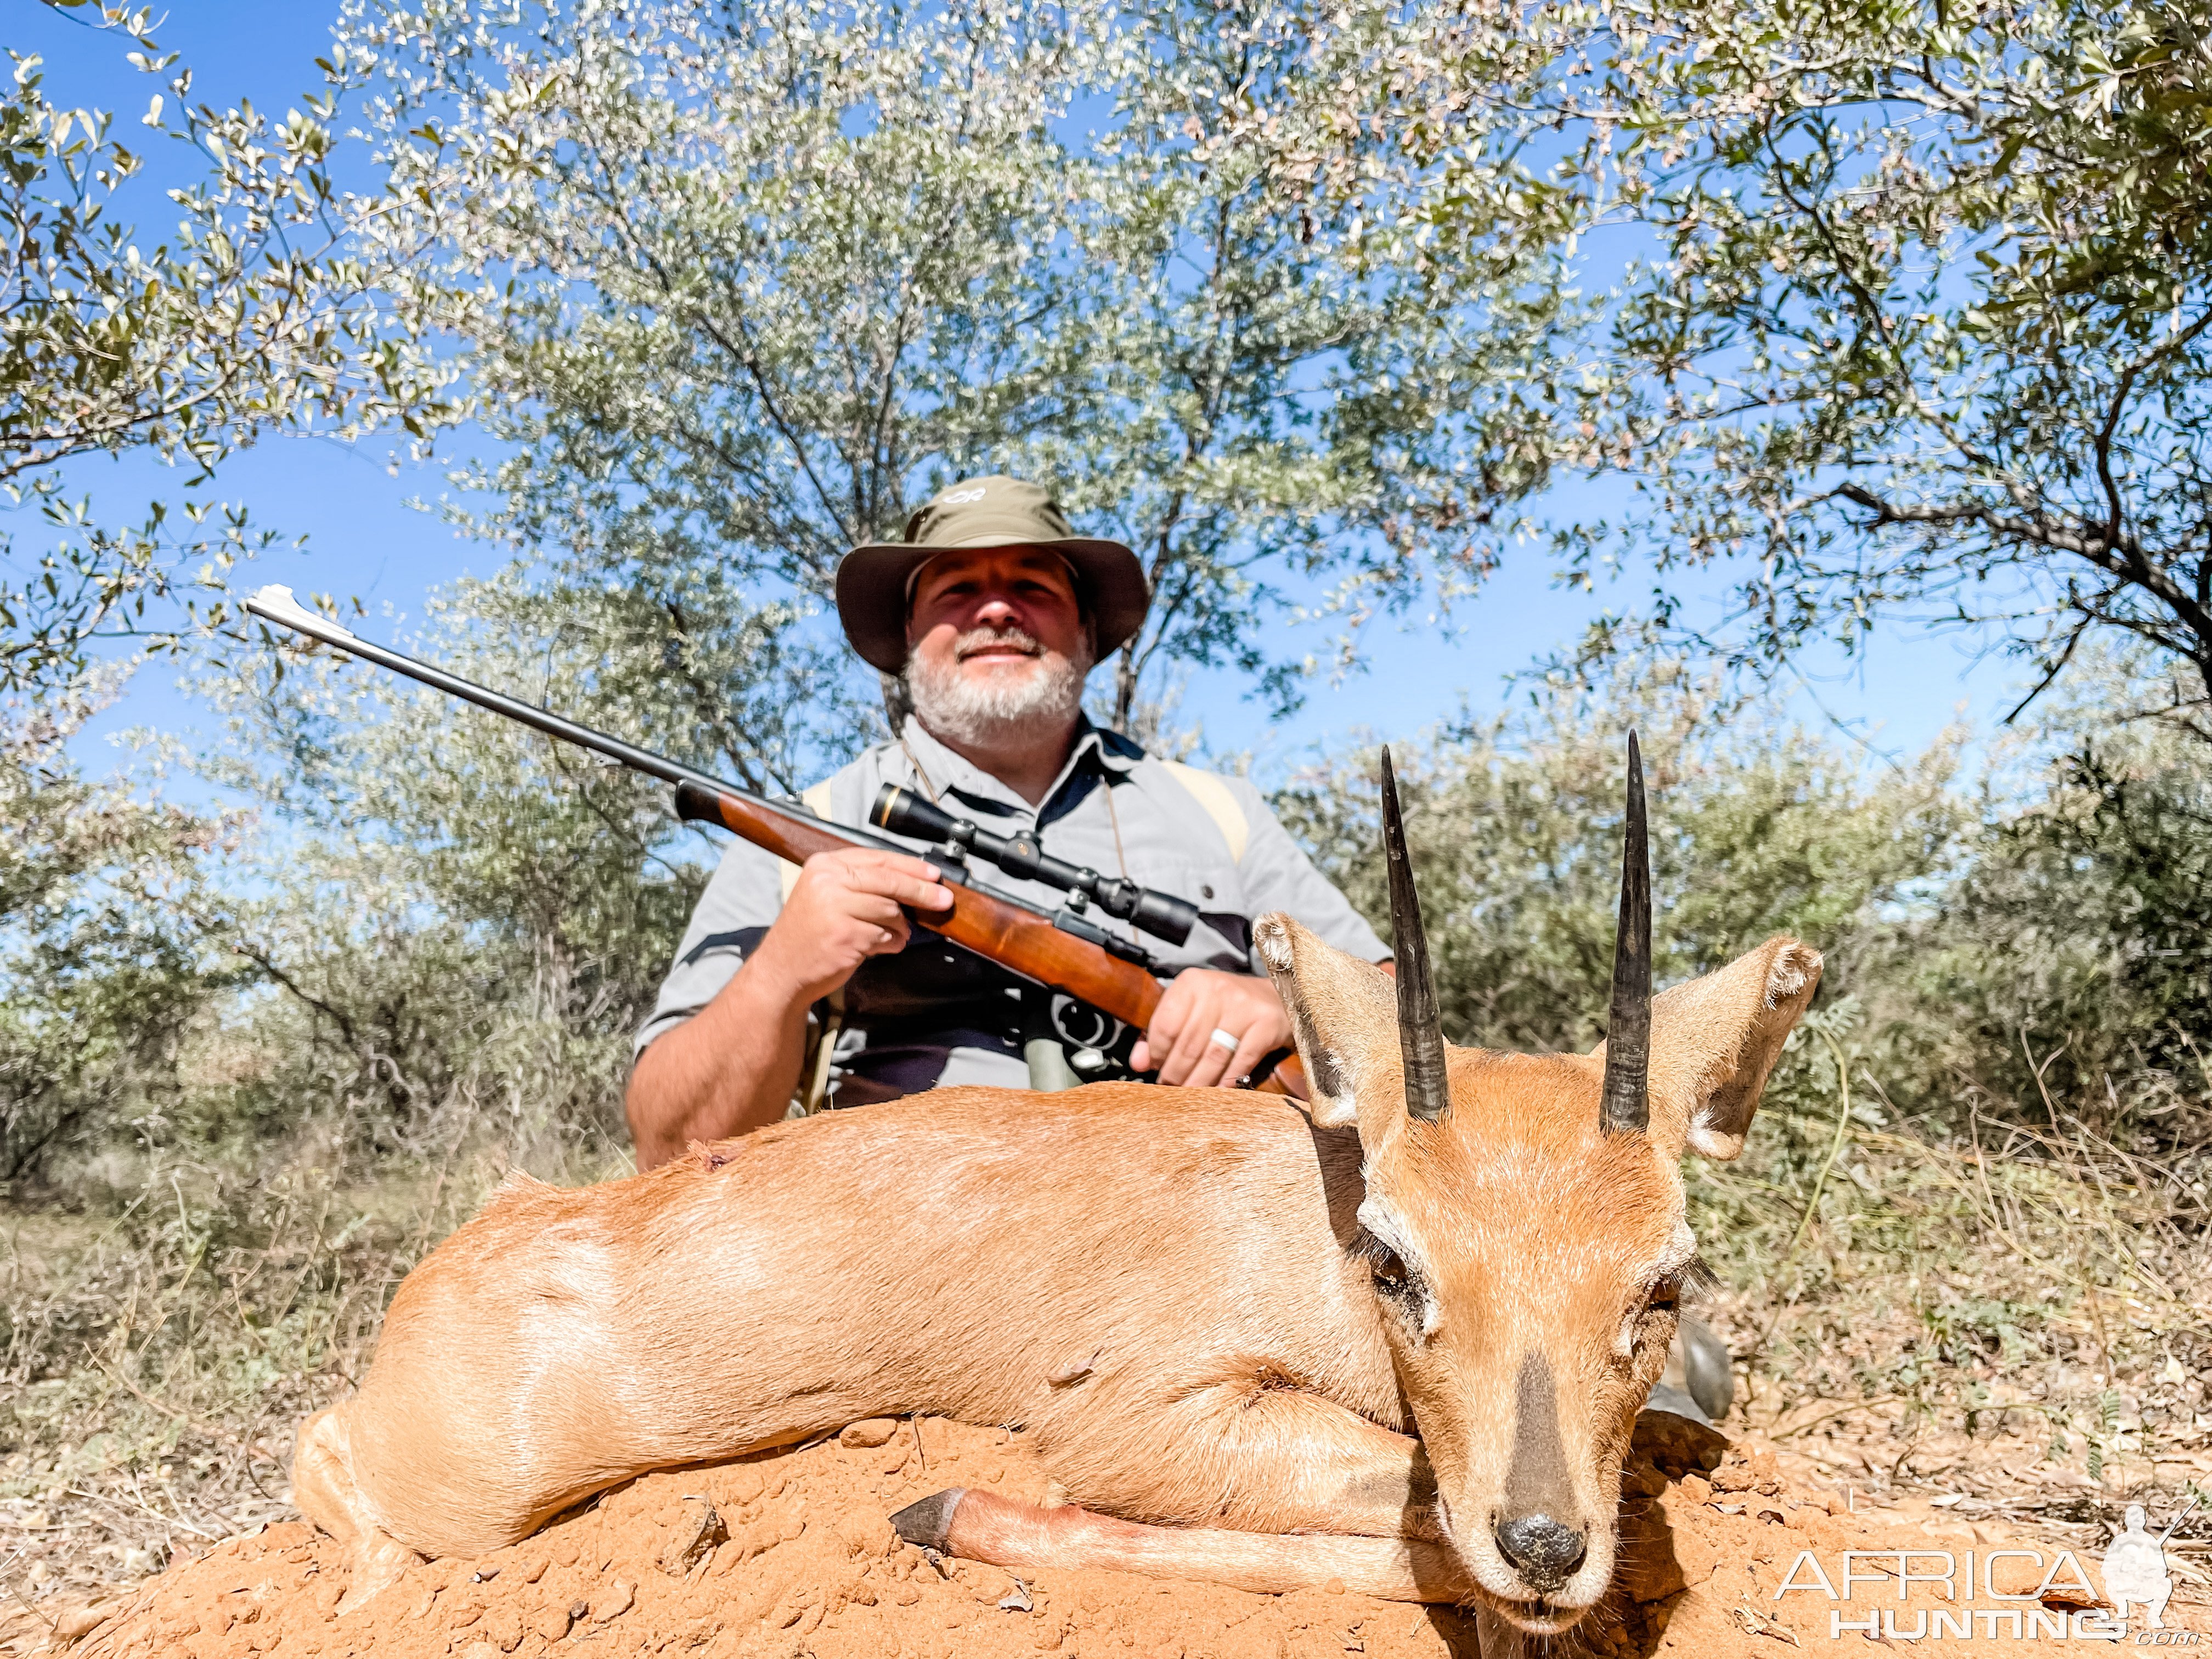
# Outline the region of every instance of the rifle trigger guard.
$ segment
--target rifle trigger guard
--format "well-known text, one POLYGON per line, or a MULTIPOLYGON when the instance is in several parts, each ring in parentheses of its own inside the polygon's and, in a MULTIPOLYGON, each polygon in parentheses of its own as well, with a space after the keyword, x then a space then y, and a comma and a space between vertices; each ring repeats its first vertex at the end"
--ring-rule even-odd
POLYGON ((1068 1051, 1070 1067, 1085 1081, 1101 1080, 1114 1074, 1134 1075, 1128 1064, 1130 1054, 1143 1031, 1067 994, 1053 991, 1048 997, 1048 1023, 1054 1034, 1068 1051))

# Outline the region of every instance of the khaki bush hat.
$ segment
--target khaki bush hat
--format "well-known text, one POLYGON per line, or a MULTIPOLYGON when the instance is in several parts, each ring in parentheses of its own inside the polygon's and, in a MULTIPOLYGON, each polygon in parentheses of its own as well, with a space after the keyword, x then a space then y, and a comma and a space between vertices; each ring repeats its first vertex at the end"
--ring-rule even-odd
POLYGON ((906 623, 912 581, 923 565, 945 550, 1034 545, 1064 557, 1076 576, 1079 601, 1095 631, 1097 653, 1102 659, 1137 634, 1149 606, 1149 592, 1142 566, 1131 548, 1115 541, 1079 537, 1046 490, 1034 484, 1005 476, 991 476, 949 485, 909 517, 902 543, 866 544, 852 549, 838 565, 835 586, 840 618, 849 641, 861 659, 887 674, 902 672, 908 655, 906 623))

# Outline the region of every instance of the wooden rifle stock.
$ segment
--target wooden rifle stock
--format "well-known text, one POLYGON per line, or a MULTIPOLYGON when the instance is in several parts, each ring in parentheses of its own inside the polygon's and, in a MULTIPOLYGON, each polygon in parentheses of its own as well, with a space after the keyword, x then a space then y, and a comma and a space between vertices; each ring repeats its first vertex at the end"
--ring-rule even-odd
MULTIPOLYGON (((955 902, 948 913, 906 912, 909 920, 1031 980, 1052 986, 1139 1029, 1147 1025, 1163 993, 1159 981, 1141 968, 1057 928, 1045 916, 1017 908, 955 880, 946 882, 955 902)), ((826 824, 817 830, 805 820, 762 807, 731 793, 711 793, 714 821, 789 863, 799 864, 817 854, 848 848, 853 842, 826 824)), ((679 808, 686 817, 696 817, 705 789, 685 783, 679 808)))
MULTIPOLYGON (((955 902, 949 912, 925 914, 907 910, 910 921, 1030 980, 1051 986, 1140 1030, 1147 1027, 1164 992, 1152 974, 1054 926, 1048 918, 1007 903, 957 881, 947 881, 955 902)), ((817 829, 781 811, 768 810, 741 796, 688 782, 679 786, 680 806, 687 817, 705 817, 697 808, 711 801, 712 818, 732 832, 794 865, 820 853, 852 846, 848 836, 826 825, 817 829)), ((1304 1073, 1294 1054, 1254 1085, 1266 1092, 1304 1095, 1304 1073)))

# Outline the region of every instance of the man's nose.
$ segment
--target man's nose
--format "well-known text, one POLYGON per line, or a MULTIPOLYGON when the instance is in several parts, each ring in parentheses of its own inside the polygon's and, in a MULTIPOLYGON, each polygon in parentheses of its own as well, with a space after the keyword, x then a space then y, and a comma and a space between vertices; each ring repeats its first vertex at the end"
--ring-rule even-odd
POLYGON ((1492 1529, 1499 1551, 1531 1587, 1546 1593, 1560 1586, 1583 1561, 1587 1548, 1584 1534, 1543 1513, 1536 1513, 1500 1521, 1492 1529))
POLYGON ((1001 628, 1021 622, 1021 611, 1010 595, 1000 592, 991 592, 979 598, 972 612, 972 625, 1001 628))

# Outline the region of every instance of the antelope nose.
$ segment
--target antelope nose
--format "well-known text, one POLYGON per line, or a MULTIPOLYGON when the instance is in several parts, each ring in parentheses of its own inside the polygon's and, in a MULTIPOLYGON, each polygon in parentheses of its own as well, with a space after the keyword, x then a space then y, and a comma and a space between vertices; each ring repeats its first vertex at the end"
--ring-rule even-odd
POLYGON ((1587 1544, 1583 1534, 1544 1514, 1540 1513, 1500 1521, 1494 1528, 1494 1538, 1501 1553, 1529 1585, 1541 1592, 1554 1589, 1566 1580, 1583 1559, 1587 1544))

